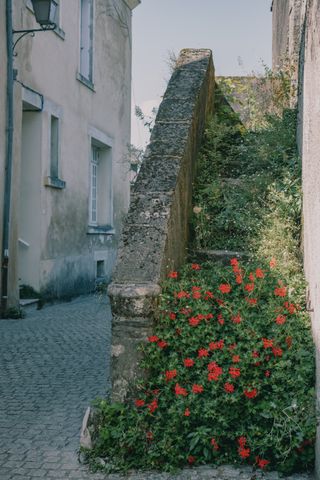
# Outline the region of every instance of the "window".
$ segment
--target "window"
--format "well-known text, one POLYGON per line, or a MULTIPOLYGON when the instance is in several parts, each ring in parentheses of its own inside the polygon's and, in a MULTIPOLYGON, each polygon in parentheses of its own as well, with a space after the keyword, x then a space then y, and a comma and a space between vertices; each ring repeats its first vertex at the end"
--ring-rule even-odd
POLYGON ((91 148, 90 171, 90 190, 89 213, 89 225, 93 227, 103 227, 103 229, 107 230, 112 228, 113 220, 113 203, 112 180, 112 173, 111 148, 92 139, 91 148))
POLYGON ((53 178, 59 178, 59 120, 56 116, 51 116, 50 142, 50 176, 53 178))
POLYGON ((80 73, 82 77, 91 82, 93 78, 93 0, 81 0, 81 9, 80 13, 81 17, 80 22, 80 73))

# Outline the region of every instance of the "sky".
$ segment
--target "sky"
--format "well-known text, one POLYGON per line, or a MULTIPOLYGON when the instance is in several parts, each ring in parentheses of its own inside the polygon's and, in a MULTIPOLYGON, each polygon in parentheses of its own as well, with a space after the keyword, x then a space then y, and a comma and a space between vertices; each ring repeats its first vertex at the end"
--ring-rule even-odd
POLYGON ((147 130, 134 114, 134 106, 138 105, 146 115, 150 114, 153 107, 158 106, 165 91, 166 84, 170 77, 168 63, 169 51, 178 54, 182 48, 210 48, 213 52, 213 58, 217 75, 244 75, 263 71, 262 62, 270 66, 272 45, 272 15, 270 11, 271 0, 141 0, 141 4, 133 11, 132 105, 132 144, 142 148, 148 140, 147 130))

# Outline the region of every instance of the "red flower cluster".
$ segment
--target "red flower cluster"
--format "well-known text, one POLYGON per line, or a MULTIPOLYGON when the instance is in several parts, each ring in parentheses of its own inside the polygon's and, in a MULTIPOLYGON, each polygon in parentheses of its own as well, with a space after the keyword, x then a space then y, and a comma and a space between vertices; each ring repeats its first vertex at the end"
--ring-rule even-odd
POLYGON ((215 362, 214 361, 209 363, 207 368, 208 368, 209 373, 208 376, 208 380, 210 381, 215 380, 213 381, 217 381, 219 380, 219 376, 221 376, 223 372, 222 368, 215 362))
POLYGON ((238 446, 239 444, 238 450, 239 456, 243 459, 248 458, 250 455, 250 448, 245 448, 247 443, 246 437, 242 436, 238 438, 238 446))
POLYGON ((148 410, 149 408, 150 413, 154 413, 154 412, 158 407, 158 403, 157 399, 154 399, 148 406, 147 404, 148 410))
POLYGON ((229 374, 234 378, 236 378, 240 376, 241 372, 240 368, 232 367, 230 367, 229 370, 229 374))
POLYGON ((224 294, 226 294, 230 293, 231 289, 231 286, 228 284, 221 284, 219 287, 220 292, 224 294))
POLYGON ((198 350, 198 356, 199 358, 204 357, 208 357, 209 353, 207 349, 204 349, 202 348, 198 350))
POLYGON ((219 446, 216 440, 214 439, 216 438, 212 438, 210 443, 211 443, 212 446, 214 450, 218 451, 219 450, 219 446))
POLYGON ((275 288, 274 291, 275 296, 284 297, 287 295, 287 288, 285 287, 277 287, 279 288, 275 288))
POLYGON ((201 266, 199 264, 195 263, 191 265, 192 270, 196 270, 195 271, 201 270, 201 266))
POLYGON ((234 385, 229 383, 225 383, 224 385, 224 389, 226 392, 227 393, 233 393, 235 389, 234 385))
POLYGON ((171 380, 177 376, 177 370, 175 369, 173 370, 168 370, 165 372, 166 380, 166 381, 170 381, 171 380))
POLYGON ((252 399, 256 397, 258 392, 257 393, 257 389, 253 388, 255 389, 250 390, 246 389, 244 390, 244 394, 247 398, 252 399))
POLYGON ((184 359, 184 366, 189 368, 193 366, 194 366, 195 363, 193 359, 189 358, 185 358, 187 359, 184 359))
POLYGON ((276 319, 277 320, 275 320, 278 325, 283 325, 286 321, 286 316, 282 315, 278 315, 276 319))
POLYGON ((196 394, 203 393, 204 389, 202 385, 194 384, 192 387, 192 392, 196 394))
POLYGON ((209 349, 212 350, 220 350, 218 349, 222 350, 224 347, 224 340, 222 340, 215 342, 211 342, 209 345, 209 349))
POLYGON ((178 277, 178 272, 176 271, 172 271, 168 273, 168 278, 177 279, 178 277))
POLYGON ((142 399, 136 399, 135 402, 135 406, 137 407, 141 407, 145 405, 145 401, 142 399))
POLYGON ((178 395, 184 396, 187 396, 188 394, 187 390, 184 388, 183 388, 177 383, 175 386, 175 393, 178 397, 178 395))

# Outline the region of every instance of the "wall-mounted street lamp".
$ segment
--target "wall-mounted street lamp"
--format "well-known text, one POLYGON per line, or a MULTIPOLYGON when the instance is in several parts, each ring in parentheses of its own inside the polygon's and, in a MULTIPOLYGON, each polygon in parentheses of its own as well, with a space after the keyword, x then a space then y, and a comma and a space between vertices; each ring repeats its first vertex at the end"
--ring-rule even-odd
POLYGON ((29 34, 34 34, 34 32, 45 31, 50 30, 54 30, 56 27, 55 19, 58 5, 56 0, 31 0, 35 16, 36 21, 40 24, 41 28, 33 29, 16 30, 12 30, 12 34, 20 34, 19 38, 15 42, 13 45, 13 51, 20 40, 25 36, 29 34))
POLYGON ((31 0, 36 20, 41 28, 24 30, 17 30, 13 29, 12 0, 6 0, 6 23, 7 45, 7 96, 6 115, 7 119, 6 132, 6 159, 4 189, 3 229, 2 250, 0 253, 1 263, 1 280, 0 285, 1 289, 0 296, 0 318, 7 310, 8 290, 9 249, 10 215, 11 199, 12 174, 13 152, 14 112, 13 86, 15 78, 15 74, 13 66, 14 50, 18 42, 26 35, 41 31, 54 30, 56 27, 55 18, 58 5, 56 0, 31 0), (14 43, 13 39, 15 34, 20 35, 14 43))

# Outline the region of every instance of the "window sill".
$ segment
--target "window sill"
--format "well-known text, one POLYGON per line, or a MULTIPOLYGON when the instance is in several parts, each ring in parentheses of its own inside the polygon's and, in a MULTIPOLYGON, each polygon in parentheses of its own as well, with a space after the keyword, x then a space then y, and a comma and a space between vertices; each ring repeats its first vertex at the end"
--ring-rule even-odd
POLYGON ((66 186, 66 182, 56 177, 52 177, 48 176, 44 178, 46 179, 45 180, 44 185, 48 187, 50 187, 58 189, 64 189, 66 186))
POLYGON ((113 235, 116 233, 114 228, 108 225, 96 225, 98 226, 89 225, 88 227, 87 234, 92 235, 113 235))
POLYGON ((76 76, 77 80, 88 88, 94 92, 95 92, 95 90, 94 83, 90 80, 86 78, 78 72, 76 76))

